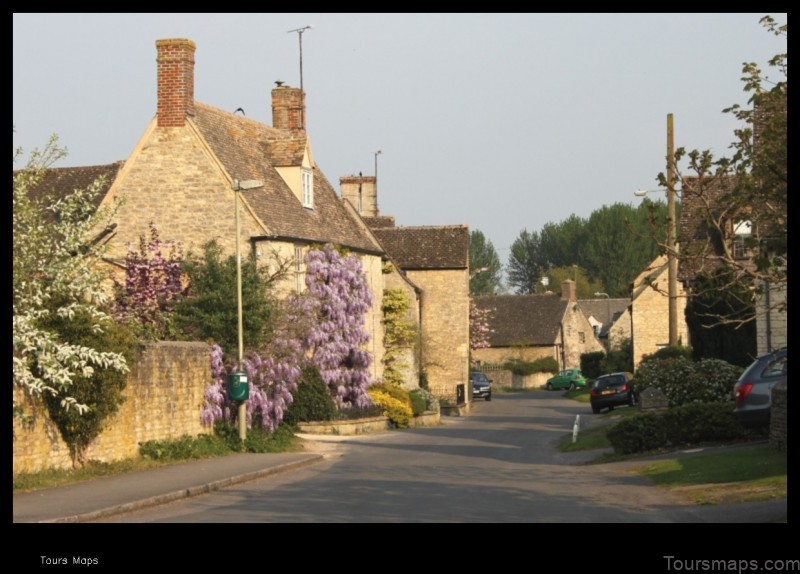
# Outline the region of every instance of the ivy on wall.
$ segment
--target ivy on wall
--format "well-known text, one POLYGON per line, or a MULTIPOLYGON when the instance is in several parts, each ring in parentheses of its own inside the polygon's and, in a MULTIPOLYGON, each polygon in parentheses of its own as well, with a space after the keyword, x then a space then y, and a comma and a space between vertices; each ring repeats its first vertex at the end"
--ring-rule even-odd
POLYGON ((408 349, 416 338, 417 330, 414 322, 407 319, 407 313, 410 307, 410 300, 406 292, 401 289, 386 289, 383 294, 382 307, 384 331, 384 341, 385 353, 383 358, 384 370, 384 380, 389 383, 400 386, 405 380, 405 374, 409 365, 403 357, 404 352, 408 349))

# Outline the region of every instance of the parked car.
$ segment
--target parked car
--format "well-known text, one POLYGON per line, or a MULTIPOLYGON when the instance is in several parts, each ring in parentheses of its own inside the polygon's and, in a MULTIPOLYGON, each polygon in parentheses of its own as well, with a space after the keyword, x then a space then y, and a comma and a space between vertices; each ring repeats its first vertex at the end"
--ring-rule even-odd
POLYGON ((750 427, 763 427, 769 425, 771 409, 771 393, 773 386, 787 378, 787 348, 782 348, 758 357, 741 375, 734 387, 735 409, 736 416, 743 425, 750 427))
POLYGON ((568 369, 560 372, 556 375, 547 380, 545 387, 547 390, 560 389, 565 389, 574 390, 579 387, 586 387, 586 379, 582 374, 580 369, 568 369))
POLYGON ((491 386, 492 381, 484 372, 470 372, 470 379, 473 391, 473 401, 483 397, 487 401, 491 400, 492 389, 491 386))
POLYGON ((632 406, 636 405, 637 401, 635 389, 632 382, 633 374, 626 372, 616 372, 598 377, 594 382, 590 392, 590 402, 593 413, 597 414, 603 409, 613 410, 615 406, 621 406, 625 405, 632 406))

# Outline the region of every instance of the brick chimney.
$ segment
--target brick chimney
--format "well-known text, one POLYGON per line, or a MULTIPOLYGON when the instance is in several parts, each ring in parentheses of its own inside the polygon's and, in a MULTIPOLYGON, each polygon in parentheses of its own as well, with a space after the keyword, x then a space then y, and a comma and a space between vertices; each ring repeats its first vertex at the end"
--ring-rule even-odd
POLYGON ((576 285, 575 281, 567 279, 562 282, 562 290, 561 299, 573 302, 576 302, 576 285))
POLYGON ((357 176, 346 176, 340 177, 340 182, 341 196, 346 199, 349 200, 359 214, 365 217, 377 217, 379 214, 377 203, 376 180, 376 176, 363 176, 360 174, 357 176))
POLYGON ((306 124, 305 119, 305 101, 304 94, 299 88, 295 88, 288 86, 280 85, 272 91, 272 105, 273 127, 278 129, 304 132, 306 124))
POLYGON ((195 43, 187 39, 164 39, 156 41, 157 53, 157 90, 158 96, 157 111, 158 127, 180 127, 185 125, 186 116, 194 116, 194 65, 195 43))

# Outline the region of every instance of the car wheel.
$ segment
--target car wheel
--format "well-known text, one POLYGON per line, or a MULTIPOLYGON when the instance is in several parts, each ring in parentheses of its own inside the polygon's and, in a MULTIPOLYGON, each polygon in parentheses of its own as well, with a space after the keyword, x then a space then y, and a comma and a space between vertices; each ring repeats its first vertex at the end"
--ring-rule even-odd
POLYGON ((491 401, 491 395, 487 395, 485 399, 487 401, 491 401))
POLYGON ((546 386, 546 390, 551 391, 553 387, 551 383, 549 382, 547 382, 546 386))
POLYGON ((576 388, 576 386, 574 382, 572 383, 570 383, 569 388, 570 391, 574 391, 576 388))
POLYGON ((599 414, 600 412, 600 408, 595 406, 592 406, 592 412, 595 414, 599 414))

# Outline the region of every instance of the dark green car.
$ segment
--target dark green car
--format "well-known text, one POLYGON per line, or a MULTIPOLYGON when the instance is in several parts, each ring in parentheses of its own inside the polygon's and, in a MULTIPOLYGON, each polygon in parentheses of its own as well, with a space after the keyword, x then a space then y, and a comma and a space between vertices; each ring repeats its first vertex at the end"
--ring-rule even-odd
POLYGON ((577 388, 584 388, 586 385, 586 379, 582 374, 580 369, 568 369, 560 372, 556 375, 548 379, 545 386, 547 390, 562 389, 566 389, 573 390, 577 388))

